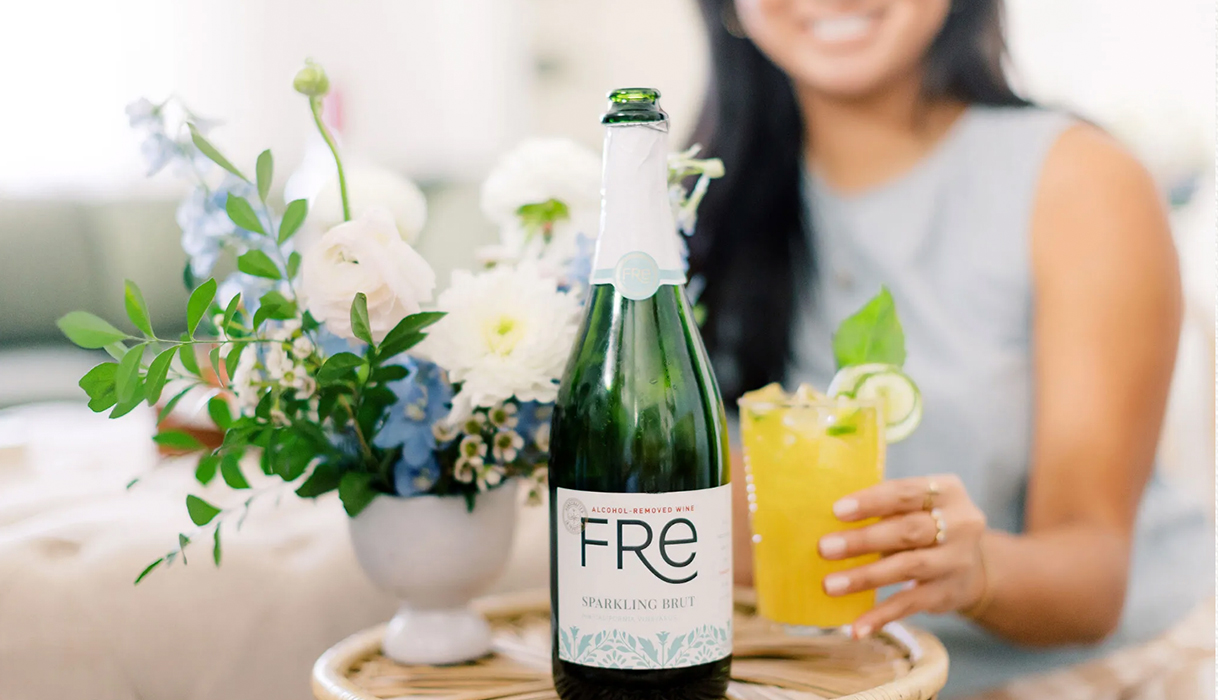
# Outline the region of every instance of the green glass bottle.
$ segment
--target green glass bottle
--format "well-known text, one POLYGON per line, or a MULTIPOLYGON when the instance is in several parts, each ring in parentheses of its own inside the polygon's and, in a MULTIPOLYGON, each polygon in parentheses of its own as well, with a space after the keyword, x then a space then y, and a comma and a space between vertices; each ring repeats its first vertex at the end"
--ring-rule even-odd
POLYGON ((586 313, 562 382, 552 419, 550 473, 551 577, 554 681, 562 700, 621 698, 681 700, 723 698, 730 673, 732 629, 731 513, 726 422, 720 394, 684 292, 685 276, 667 187, 668 122, 654 89, 628 89, 611 92, 605 144, 602 215, 586 313))

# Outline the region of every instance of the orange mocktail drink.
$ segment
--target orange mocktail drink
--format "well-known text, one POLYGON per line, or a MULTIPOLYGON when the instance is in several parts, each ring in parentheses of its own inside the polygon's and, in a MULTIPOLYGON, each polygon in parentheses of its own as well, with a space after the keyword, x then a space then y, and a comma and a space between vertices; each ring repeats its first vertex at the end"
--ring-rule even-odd
POLYGON ((744 395, 739 401, 754 556, 754 578, 760 615, 787 625, 826 629, 847 625, 876 604, 874 590, 833 597, 823 591, 824 576, 877 560, 878 554, 839 561, 827 561, 819 555, 818 540, 828 533, 866 525, 873 521, 846 524, 832 514, 832 503, 845 496, 876 484, 883 478, 885 451, 882 416, 878 403, 843 397, 827 397, 805 388, 792 397, 775 385, 744 395))

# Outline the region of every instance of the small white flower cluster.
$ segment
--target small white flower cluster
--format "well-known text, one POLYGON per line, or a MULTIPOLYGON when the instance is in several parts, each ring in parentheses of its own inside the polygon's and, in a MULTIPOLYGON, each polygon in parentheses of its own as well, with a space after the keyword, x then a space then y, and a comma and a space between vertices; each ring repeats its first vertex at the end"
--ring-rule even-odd
POLYGON ((704 159, 695 158, 701 149, 701 145, 697 144, 679 153, 673 153, 668 155, 669 181, 669 196, 678 230, 686 236, 692 235, 695 229, 697 209, 709 186, 710 180, 722 177, 725 171, 722 161, 718 158, 704 159), (682 183, 687 177, 698 175, 697 180, 692 191, 687 191, 682 183))
POLYGON ((481 492, 499 485, 505 477, 508 466, 515 462, 524 446, 524 439, 515 429, 518 424, 517 407, 514 403, 500 403, 486 410, 473 413, 458 426, 453 426, 447 421, 439 421, 433 429, 438 441, 449 442, 459 437, 458 456, 454 470, 454 478, 463 483, 475 483, 481 492), (487 433, 491 460, 487 459, 488 448, 487 433))
MULTIPOLYGON (((294 319, 282 322, 267 330, 266 337, 272 341, 265 344, 264 358, 260 363, 256 346, 246 347, 233 371, 230 383, 239 411, 242 415, 251 415, 267 389, 276 388, 294 390, 294 399, 309 402, 309 420, 317 421, 318 398, 316 394, 317 384, 305 363, 317 353, 314 344, 303 332, 300 321, 294 319)), ((286 418, 281 410, 275 409, 271 415, 280 423, 286 423, 286 418)))
POLYGON ((315 349, 312 341, 303 334, 300 322, 296 320, 288 320, 266 333, 269 338, 280 342, 269 343, 266 350, 265 364, 268 381, 276 383, 284 389, 294 389, 296 398, 301 401, 311 398, 316 390, 316 381, 309 373, 304 362, 313 355, 315 349))

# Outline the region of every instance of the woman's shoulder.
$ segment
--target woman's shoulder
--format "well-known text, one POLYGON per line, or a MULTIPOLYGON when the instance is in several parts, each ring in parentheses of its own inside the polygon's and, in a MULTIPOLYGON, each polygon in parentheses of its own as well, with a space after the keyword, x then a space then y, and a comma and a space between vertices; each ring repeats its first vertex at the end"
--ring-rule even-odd
POLYGON ((989 186, 1007 187, 1007 194, 1021 193, 1020 198, 1039 211, 1066 211, 1099 201, 1112 205, 1115 211, 1159 206, 1155 185, 1147 171, 1128 150, 1102 129, 1068 112, 1032 106, 972 106, 968 115, 965 156, 970 162, 970 175, 989 186))
MULTIPOLYGON (((1143 295, 1163 293, 1170 297, 1178 296, 1177 262, 1164 202, 1150 173, 1124 146, 1097 126, 1076 120, 1056 138, 1046 156, 1036 188, 1031 228, 1033 260, 1042 280, 1079 278, 1079 266, 1084 260, 1094 289, 1132 289, 1143 295)), ((1176 304, 1169 299, 1165 306, 1176 304)))
POLYGON ((1031 106, 1002 106, 972 105, 962 118, 955 154, 955 179, 970 191, 977 191, 985 195, 1000 196, 1006 203, 1017 199, 1020 207, 1029 207, 1043 166, 1050 150, 1061 136, 1080 122, 1068 113, 1031 106))
POLYGON ((1047 197, 1055 193, 1062 193, 1066 199, 1081 195, 1135 196, 1140 199, 1158 200, 1155 183, 1146 168, 1115 138, 1097 126, 1081 120, 1072 120, 1054 140, 1046 156, 1040 186, 1041 193, 1047 197))
POLYGON ((1134 179, 1147 183, 1149 176, 1136 158, 1115 139, 1100 128, 1082 118, 1065 111, 1034 106, 988 106, 976 105, 970 108, 973 146, 984 143, 994 150, 1009 153, 1022 152, 1031 156, 1042 169, 1038 173, 1043 184, 1051 184, 1058 179, 1074 181, 1079 178, 1117 181, 1134 179))
POLYGON ((1067 112, 1030 105, 1017 106, 972 105, 967 113, 968 125, 967 132, 974 148, 1001 154, 1027 153, 1031 151, 1045 151, 1063 132, 1080 123, 1080 119, 1067 112))

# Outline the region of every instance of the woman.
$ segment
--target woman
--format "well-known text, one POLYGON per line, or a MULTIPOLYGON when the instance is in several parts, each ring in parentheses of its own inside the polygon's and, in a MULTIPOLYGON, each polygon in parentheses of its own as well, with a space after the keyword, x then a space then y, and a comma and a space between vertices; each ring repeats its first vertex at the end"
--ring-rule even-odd
MULTIPOLYGON (((913 614, 945 642, 952 658, 949 697, 1002 686, 1018 676, 1048 672, 1154 638, 1184 617, 1212 589, 1213 549, 1204 512, 1179 500, 1154 476, 1153 460, 1176 350, 1181 307, 1177 262, 1163 209, 1150 177, 1119 145, 1092 125, 1030 106, 1012 92, 1003 75, 999 0, 703 0, 715 76, 697 138, 726 163, 727 177, 710 189, 703 206, 691 264, 705 278, 706 338, 727 398, 776 380, 825 386, 833 372, 830 331, 884 283, 894 294, 907 337, 907 371, 922 387, 926 414, 918 433, 888 452, 889 482, 837 502, 835 512, 844 523, 879 516, 879 523, 822 538, 821 555, 833 560, 878 551, 889 556, 821 582, 830 595, 905 584, 853 625, 858 636, 913 614), (939 545, 928 505, 942 510, 946 539, 939 545)), ((744 520, 740 520, 737 554, 742 582, 752 578, 744 520)))

